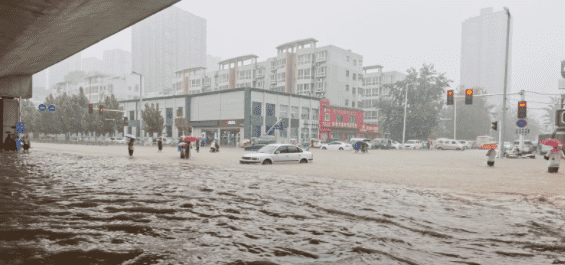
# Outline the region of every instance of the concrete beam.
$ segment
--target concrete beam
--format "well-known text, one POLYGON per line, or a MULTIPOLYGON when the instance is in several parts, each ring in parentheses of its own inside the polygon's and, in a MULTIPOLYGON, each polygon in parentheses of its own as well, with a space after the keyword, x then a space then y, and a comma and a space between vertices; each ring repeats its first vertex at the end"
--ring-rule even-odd
POLYGON ((16 98, 21 96, 22 98, 27 99, 32 97, 32 75, 26 75, 10 76, 4 77, 0 77, 0 97, 12 97, 16 98))

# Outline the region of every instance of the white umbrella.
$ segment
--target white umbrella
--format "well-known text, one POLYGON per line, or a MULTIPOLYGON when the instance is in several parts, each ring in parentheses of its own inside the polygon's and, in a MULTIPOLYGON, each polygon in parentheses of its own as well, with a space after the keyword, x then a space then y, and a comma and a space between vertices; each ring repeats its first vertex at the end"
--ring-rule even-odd
POLYGON ((136 139, 136 137, 134 135, 126 134, 123 136, 126 137, 136 139))

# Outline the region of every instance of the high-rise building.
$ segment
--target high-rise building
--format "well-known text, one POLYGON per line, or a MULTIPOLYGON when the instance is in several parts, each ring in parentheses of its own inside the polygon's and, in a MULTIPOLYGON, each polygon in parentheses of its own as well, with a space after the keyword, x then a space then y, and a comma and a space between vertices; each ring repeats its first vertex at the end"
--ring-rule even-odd
POLYGON ((103 61, 95 57, 91 57, 89 58, 84 58, 82 61, 82 69, 86 74, 90 74, 96 72, 102 73, 104 69, 103 61))
POLYGON ((115 49, 109 50, 104 51, 103 56, 103 67, 104 71, 102 72, 109 74, 117 76, 126 75, 131 74, 132 68, 132 53, 119 49, 115 49))
POLYGON ((54 88, 54 85, 64 81, 64 77, 67 73, 81 69, 82 62, 81 53, 79 52, 64 60, 50 67, 49 68, 48 80, 49 84, 49 89, 54 88))
MULTIPOLYGON (((468 88, 483 88, 487 94, 494 94, 503 93, 505 72, 507 28, 507 15, 505 11, 493 12, 493 8, 482 8, 479 16, 467 19, 462 24, 461 51, 461 76, 460 84, 463 89, 468 88)), ((511 21, 510 30, 510 42, 508 72, 508 83, 507 92, 510 92, 511 63, 512 23, 511 21)), ((490 96, 486 98, 489 104, 497 106, 497 112, 502 104, 502 96, 490 96)))
POLYGON ((217 71, 219 68, 219 62, 221 61, 221 57, 215 57, 211 55, 207 55, 207 65, 206 67, 208 71, 217 71))
POLYGON ((145 87, 143 87, 143 92, 157 92, 172 89, 173 85, 171 81, 176 71, 197 67, 205 67, 207 63, 206 40, 206 20, 174 6, 163 10, 141 21, 133 26, 132 31, 132 65, 134 71, 143 75, 145 87))

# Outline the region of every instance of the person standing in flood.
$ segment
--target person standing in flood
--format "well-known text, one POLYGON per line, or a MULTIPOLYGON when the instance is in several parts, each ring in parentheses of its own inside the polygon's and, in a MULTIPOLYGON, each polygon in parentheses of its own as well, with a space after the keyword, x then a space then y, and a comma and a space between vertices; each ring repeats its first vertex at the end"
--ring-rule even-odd
POLYGON ((129 155, 132 156, 133 156, 134 148, 134 141, 136 141, 132 138, 130 138, 130 141, 128 143, 128 147, 129 155))
POLYGON ((163 145, 162 138, 159 138, 158 143, 157 141, 158 147, 158 151, 159 153, 162 152, 163 145))
POLYGON ((11 151, 12 149, 12 136, 10 131, 6 131, 7 137, 5 138, 4 145, 3 144, 4 151, 11 151))
POLYGON ((27 152, 25 151, 29 152, 30 144, 29 138, 26 134, 26 136, 24 136, 23 140, 23 144, 24 152, 27 152))
POLYGON ((496 153, 497 152, 493 149, 491 149, 487 152, 486 156, 488 156, 487 164, 491 167, 494 166, 495 159, 496 153))
POLYGON ((200 142, 199 138, 196 142, 196 150, 198 154, 199 152, 200 142))
POLYGON ((552 150, 548 152, 549 161, 548 162, 548 172, 551 173, 558 173, 558 170, 560 165, 560 161, 562 158, 565 159, 565 155, 561 149, 560 149, 556 146, 554 146, 552 150))

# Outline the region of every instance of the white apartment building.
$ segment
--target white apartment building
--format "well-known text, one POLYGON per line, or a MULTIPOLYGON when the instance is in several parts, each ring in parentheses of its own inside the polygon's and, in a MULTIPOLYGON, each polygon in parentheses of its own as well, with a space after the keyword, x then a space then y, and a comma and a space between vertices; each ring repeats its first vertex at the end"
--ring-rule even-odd
POLYGON ((362 86, 357 89, 357 91, 353 90, 352 93, 356 98, 358 100, 357 107, 363 109, 364 113, 364 122, 367 124, 378 124, 379 116, 379 110, 378 105, 381 98, 390 96, 390 90, 380 87, 384 84, 390 84, 405 79, 406 75, 397 71, 393 71, 383 72, 382 70, 383 66, 378 65, 363 67, 363 75, 361 76, 362 82, 362 86))
POLYGON ((138 76, 133 75, 113 76, 101 74, 94 74, 88 76, 82 81, 75 85, 69 82, 63 82, 57 83, 54 87, 53 96, 56 97, 65 93, 69 96, 78 95, 80 91, 81 86, 85 94, 90 103, 103 103, 106 96, 112 95, 113 93, 117 100, 125 100, 139 98, 139 81, 138 76))
MULTIPOLYGON (((460 83, 463 88, 481 88, 485 89, 486 93, 493 94, 503 93, 505 69, 507 26, 507 15, 505 11, 493 12, 493 8, 485 8, 480 10, 480 16, 469 18, 462 23, 461 47, 461 78, 460 83)), ((510 32, 509 67, 508 72, 508 86, 507 91, 511 91, 511 87, 512 21, 511 19, 510 32)), ((501 107, 502 96, 491 96, 487 99, 489 104, 501 107)))

